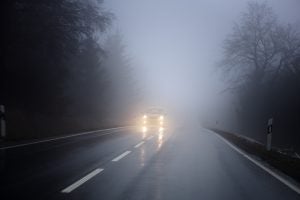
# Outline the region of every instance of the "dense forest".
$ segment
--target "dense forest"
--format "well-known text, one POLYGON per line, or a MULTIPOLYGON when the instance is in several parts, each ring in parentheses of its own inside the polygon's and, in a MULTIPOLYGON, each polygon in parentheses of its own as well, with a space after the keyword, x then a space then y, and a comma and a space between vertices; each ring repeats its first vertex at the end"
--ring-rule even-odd
POLYGON ((131 123, 126 118, 127 111, 137 105, 137 84, 132 81, 132 72, 130 68, 130 61, 126 55, 126 50, 120 33, 111 30, 114 18, 113 14, 103 9, 101 0, 6 0, 1 2, 2 35, 1 39, 0 104, 5 105, 7 126, 8 133, 6 137, 12 139, 45 137, 57 134, 75 132, 131 123))
POLYGON ((235 25, 231 34, 224 43, 224 58, 220 65, 223 72, 230 84, 229 90, 234 95, 235 101, 232 112, 227 115, 234 121, 239 132, 265 143, 267 128, 267 122, 269 118, 274 118, 273 131, 273 140, 275 145, 285 148, 292 148, 300 150, 300 33, 297 26, 289 24, 282 24, 272 9, 265 3, 249 2, 247 11, 242 14, 240 19, 235 25))

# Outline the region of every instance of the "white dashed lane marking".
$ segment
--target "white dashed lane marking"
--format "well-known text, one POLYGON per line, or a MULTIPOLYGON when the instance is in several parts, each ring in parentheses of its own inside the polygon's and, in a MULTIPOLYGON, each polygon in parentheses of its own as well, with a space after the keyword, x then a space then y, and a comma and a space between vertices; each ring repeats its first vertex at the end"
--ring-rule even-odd
POLYGON ((149 140, 150 140, 155 136, 152 136, 154 135, 150 136, 146 139, 149 140))
POLYGON ((130 151, 125 151, 125 152, 118 156, 111 161, 116 162, 120 160, 130 153, 132 152, 130 151))
POLYGON ((69 193, 71 192, 89 180, 104 170, 105 169, 98 168, 96 169, 85 176, 71 185, 67 187, 60 192, 64 193, 69 193))
MULTIPOLYGON (((67 187, 60 192, 64 193, 69 193, 71 192, 89 180, 104 170, 105 169, 99 168, 97 168, 82 178, 75 182, 71 185, 67 187)), ((116 162, 120 160, 132 152, 130 151, 125 151, 125 152, 116 157, 112 160, 112 162, 116 162)), ((138 148, 144 144, 145 142, 146 141, 141 141, 141 142, 135 145, 134 148, 138 148)), ((151 140, 154 136, 152 135, 147 138, 147 140, 151 140)))
POLYGON ((141 142, 136 145, 135 144, 135 148, 139 148, 140 146, 144 144, 144 141, 141 142))

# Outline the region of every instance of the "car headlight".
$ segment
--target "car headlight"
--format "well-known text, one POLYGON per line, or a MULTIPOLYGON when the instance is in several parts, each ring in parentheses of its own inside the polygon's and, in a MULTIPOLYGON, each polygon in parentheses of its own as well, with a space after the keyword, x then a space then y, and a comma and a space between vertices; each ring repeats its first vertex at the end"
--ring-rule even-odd
POLYGON ((159 119, 162 121, 163 119, 164 121, 164 116, 161 115, 159 119))

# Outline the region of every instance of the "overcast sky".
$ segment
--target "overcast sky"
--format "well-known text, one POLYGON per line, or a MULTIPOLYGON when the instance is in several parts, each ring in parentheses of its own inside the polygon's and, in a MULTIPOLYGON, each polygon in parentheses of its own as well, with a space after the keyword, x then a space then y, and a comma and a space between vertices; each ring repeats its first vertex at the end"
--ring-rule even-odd
MULTIPOLYGON (((239 16, 241 12, 245 11, 248 0, 243 0, 142 0, 107 0, 104 4, 106 8, 116 15, 115 25, 122 33, 126 44, 128 53, 132 58, 137 76, 142 80, 150 102, 163 105, 172 103, 179 106, 188 107, 203 105, 217 100, 216 94, 224 88, 220 79, 220 74, 216 74, 215 65, 220 58, 222 52, 221 45, 225 37, 230 33, 233 23, 238 21, 239 16)), ((268 0, 269 5, 273 7, 275 13, 279 15, 279 19, 284 22, 300 24, 300 0, 268 0)))

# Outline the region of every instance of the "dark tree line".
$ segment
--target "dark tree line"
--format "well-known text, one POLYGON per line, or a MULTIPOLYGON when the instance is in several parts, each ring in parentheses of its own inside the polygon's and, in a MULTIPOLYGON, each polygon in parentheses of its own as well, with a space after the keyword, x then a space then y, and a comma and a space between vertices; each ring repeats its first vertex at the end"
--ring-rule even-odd
POLYGON ((115 105, 109 110, 113 114, 113 118, 123 121, 132 120, 132 118, 135 114, 138 104, 136 104, 138 102, 141 100, 141 95, 138 90, 139 88, 139 84, 136 77, 135 79, 130 75, 134 73, 130 67, 131 63, 131 58, 127 55, 125 50, 126 46, 122 40, 122 36, 119 31, 115 33, 110 35, 107 40, 104 47, 106 51, 106 58, 104 61, 104 65, 107 70, 108 77, 112 77, 113 80, 116 80, 109 85, 109 96, 113 96, 115 98, 110 99, 111 105, 115 105), (135 102, 135 107, 131 106, 132 102, 135 102))
MULTIPOLYGON (((126 79, 118 80, 110 72, 110 66, 104 64, 109 57, 108 52, 98 41, 102 38, 112 22, 112 14, 102 9, 102 0, 6 0, 1 2, 1 17, 2 31, 0 52, 1 56, 0 87, 0 103, 6 106, 9 137, 22 137, 43 136, 70 131, 77 131, 125 123, 114 119, 106 120, 113 117, 110 110, 115 106, 111 100, 116 98, 111 92, 113 83, 121 81, 124 90, 128 88, 134 90, 133 85, 128 84, 131 79, 128 63, 118 63, 118 67, 127 75, 126 79)), ((123 59, 119 52, 109 52, 123 59)))
POLYGON ((279 23, 276 16, 270 7, 264 3, 252 2, 248 4, 248 10, 242 16, 240 20, 234 27, 232 33, 227 39, 224 44, 224 59, 221 64, 223 70, 231 84, 230 88, 235 95, 238 101, 234 106, 235 114, 237 118, 236 124, 243 133, 262 141, 264 141, 266 133, 266 125, 268 118, 274 117, 274 142, 279 146, 288 148, 292 147, 300 149, 300 48, 300 33, 296 26, 286 25, 279 23))

